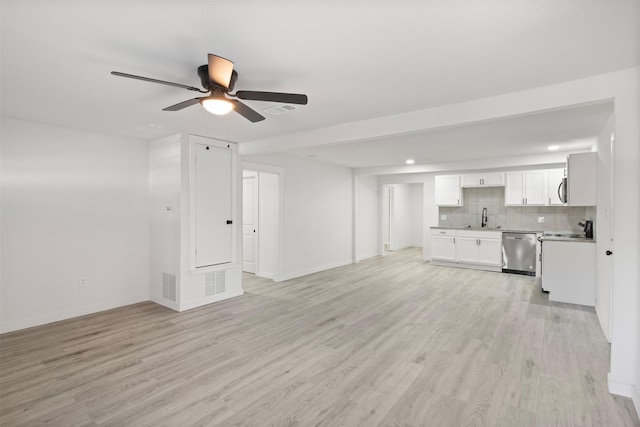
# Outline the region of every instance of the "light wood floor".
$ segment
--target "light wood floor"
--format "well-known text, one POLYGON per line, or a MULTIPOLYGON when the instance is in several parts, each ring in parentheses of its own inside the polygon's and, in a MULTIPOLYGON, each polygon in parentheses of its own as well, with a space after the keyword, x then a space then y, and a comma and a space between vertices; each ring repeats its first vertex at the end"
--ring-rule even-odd
POLYGON ((149 302, 0 336, 1 426, 207 426, 211 425, 298 426, 557 426, 640 426, 630 400, 608 395, 606 381, 610 348, 600 330, 593 308, 550 303, 535 278, 433 266, 420 260, 421 250, 410 249, 279 284, 245 275, 246 295, 179 314, 149 302))

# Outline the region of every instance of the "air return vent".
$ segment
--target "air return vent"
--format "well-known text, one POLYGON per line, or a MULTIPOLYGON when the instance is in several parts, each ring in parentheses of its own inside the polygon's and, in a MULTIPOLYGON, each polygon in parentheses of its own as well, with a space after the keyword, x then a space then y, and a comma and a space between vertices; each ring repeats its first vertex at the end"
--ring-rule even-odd
POLYGON ((176 276, 173 274, 163 273, 163 297, 172 301, 176 301, 176 276))
POLYGON ((205 276, 205 296, 209 296, 225 292, 226 288, 226 277, 225 270, 221 270, 216 272, 206 273, 205 276))
POLYGON ((293 105, 288 104, 284 104, 282 105, 270 108, 263 110, 263 112, 272 115, 278 115, 286 113, 294 110, 297 108, 293 105))

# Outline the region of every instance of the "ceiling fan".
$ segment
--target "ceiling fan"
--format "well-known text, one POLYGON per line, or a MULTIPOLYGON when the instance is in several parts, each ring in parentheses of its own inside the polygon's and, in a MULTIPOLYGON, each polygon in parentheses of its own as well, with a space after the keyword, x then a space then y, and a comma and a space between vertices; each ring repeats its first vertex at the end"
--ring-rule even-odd
POLYGON ((232 93, 239 74, 234 70, 232 61, 213 54, 208 54, 208 64, 199 66, 197 71, 204 90, 191 86, 145 77, 115 71, 111 71, 112 75, 140 80, 172 86, 202 93, 209 93, 208 96, 190 99, 165 108, 164 111, 177 111, 192 105, 199 103, 211 113, 220 115, 228 113, 232 109, 250 121, 256 123, 266 118, 245 104, 236 99, 229 99, 229 97, 247 100, 265 101, 306 105, 308 101, 307 95, 287 93, 256 91, 238 91, 232 93))

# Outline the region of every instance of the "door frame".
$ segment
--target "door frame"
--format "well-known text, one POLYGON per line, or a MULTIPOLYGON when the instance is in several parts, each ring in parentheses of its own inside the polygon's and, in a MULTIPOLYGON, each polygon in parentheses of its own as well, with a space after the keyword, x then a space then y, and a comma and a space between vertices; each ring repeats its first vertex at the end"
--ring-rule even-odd
POLYGON ((251 202, 254 214, 253 215, 253 242, 254 242, 252 250, 253 252, 252 256, 253 260, 253 275, 259 270, 259 232, 260 234, 259 225, 259 218, 260 214, 259 209, 259 172, 245 169, 243 169, 243 174, 242 178, 243 186, 243 206, 242 239, 243 251, 242 268, 243 272, 246 272, 245 268, 244 251, 244 238, 245 234, 244 214, 245 207, 244 198, 244 187, 246 180, 253 180, 254 190, 254 194, 251 202), (250 176, 245 176, 244 171, 254 174, 250 176))
MULTIPOLYGON (((283 245, 284 239, 284 168, 265 164, 242 161, 242 169, 251 171, 269 173, 276 175, 278 182, 277 197, 278 199, 276 204, 277 214, 277 220, 274 247, 275 245, 275 263, 273 281, 277 282, 281 281, 284 273, 284 249, 283 245)), ((262 231, 258 228, 258 234, 262 231)))

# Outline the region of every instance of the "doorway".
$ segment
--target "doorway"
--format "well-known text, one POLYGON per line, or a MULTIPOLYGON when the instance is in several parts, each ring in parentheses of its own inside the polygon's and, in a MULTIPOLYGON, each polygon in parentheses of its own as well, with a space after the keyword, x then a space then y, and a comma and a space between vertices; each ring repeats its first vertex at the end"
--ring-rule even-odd
POLYGON ((280 236, 282 228, 282 211, 281 207, 282 197, 281 169, 263 165, 245 163, 243 171, 243 219, 242 230, 243 258, 242 262, 243 272, 278 281, 281 275, 282 257, 281 253, 280 236))

